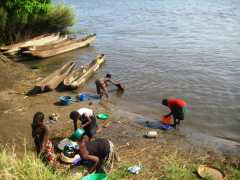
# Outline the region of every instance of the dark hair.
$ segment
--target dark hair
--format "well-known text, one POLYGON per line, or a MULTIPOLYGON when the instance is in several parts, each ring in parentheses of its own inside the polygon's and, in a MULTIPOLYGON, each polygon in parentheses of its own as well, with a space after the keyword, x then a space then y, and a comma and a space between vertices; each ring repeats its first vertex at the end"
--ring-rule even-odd
POLYGON ((163 99, 162 102, 163 105, 168 106, 168 99, 163 99))
POLYGON ((106 76, 107 78, 111 78, 113 76, 111 74, 107 73, 106 76))
POLYGON ((80 114, 76 111, 72 111, 70 114, 70 118, 73 120, 74 120, 78 119, 80 114))
POLYGON ((42 123, 44 119, 44 113, 40 112, 36 112, 33 118, 32 125, 31 123, 32 131, 32 135, 34 138, 35 134, 34 136, 35 133, 34 132, 37 127, 41 121, 42 123))

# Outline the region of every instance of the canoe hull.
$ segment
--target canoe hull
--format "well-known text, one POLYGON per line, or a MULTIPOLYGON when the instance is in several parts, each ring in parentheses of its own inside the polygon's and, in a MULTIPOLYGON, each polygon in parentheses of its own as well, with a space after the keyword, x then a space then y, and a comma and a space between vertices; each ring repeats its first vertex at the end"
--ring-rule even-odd
POLYGON ((4 54, 9 55, 14 55, 18 52, 19 52, 21 48, 32 46, 42 46, 42 45, 50 43, 56 41, 60 38, 60 34, 58 33, 56 34, 49 34, 38 36, 30 40, 22 42, 7 46, 1 47, 0 50, 3 51, 4 54))
POLYGON ((81 48, 88 46, 93 43, 94 43, 96 39, 96 35, 94 34, 95 35, 90 35, 84 38, 77 40, 72 40, 70 39, 63 43, 61 44, 60 42, 59 44, 52 47, 47 48, 49 49, 40 50, 36 49, 37 50, 32 50, 24 52, 22 53, 24 54, 28 54, 34 57, 41 58, 46 58, 58 55, 59 54, 65 53, 76 49, 81 48))
POLYGON ((42 80, 41 82, 37 83, 34 89, 39 91, 40 92, 45 92, 53 90, 56 88, 72 70, 74 68, 75 64, 74 62, 71 62, 67 63, 59 69, 58 69, 54 72, 42 80))
POLYGON ((67 79, 64 79, 64 86, 68 89, 76 89, 83 86, 91 76, 93 76, 95 73, 101 66, 105 61, 105 55, 103 54, 100 55, 99 54, 95 60, 94 60, 89 64, 85 67, 83 67, 79 70, 78 71, 82 72, 80 73, 75 77, 69 76, 65 78, 67 79), (72 80, 68 80, 71 78, 72 78, 72 80))

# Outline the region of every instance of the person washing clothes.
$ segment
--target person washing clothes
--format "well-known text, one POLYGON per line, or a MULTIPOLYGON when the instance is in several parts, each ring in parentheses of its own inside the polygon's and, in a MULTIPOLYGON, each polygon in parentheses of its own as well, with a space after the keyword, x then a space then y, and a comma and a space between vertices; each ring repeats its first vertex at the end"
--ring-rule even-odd
POLYGON ((186 102, 181 99, 177 99, 178 98, 174 99, 164 99, 162 100, 162 104, 168 107, 169 107, 170 111, 171 112, 163 117, 168 117, 172 115, 173 117, 174 122, 173 126, 175 129, 177 125, 180 125, 180 121, 183 120, 184 120, 184 114, 186 110, 187 104, 186 102))
POLYGON ((78 138, 77 140, 79 145, 79 150, 78 152, 83 161, 86 161, 91 162, 87 164, 88 169, 88 173, 92 173, 96 171, 96 173, 102 173, 109 172, 113 167, 114 160, 115 161, 119 161, 119 158, 116 151, 115 147, 111 141, 103 138, 98 138, 92 141, 90 141, 86 140, 85 136, 83 135, 78 138))
POLYGON ((100 97, 101 100, 104 95, 105 95, 107 99, 109 97, 108 92, 107 86, 108 88, 109 83, 111 83, 117 87, 122 90, 124 89, 120 83, 115 82, 110 78, 112 77, 111 74, 105 74, 107 75, 103 78, 98 79, 95 81, 97 93, 100 97))
POLYGON ((89 137, 89 141, 90 140, 95 136, 97 128, 96 119, 95 115, 94 114, 92 109, 86 108, 81 108, 75 111, 73 111, 70 113, 70 117, 73 121, 74 129, 75 132, 77 129, 77 123, 79 119, 81 122, 81 126, 79 127, 85 130, 85 134, 89 137))

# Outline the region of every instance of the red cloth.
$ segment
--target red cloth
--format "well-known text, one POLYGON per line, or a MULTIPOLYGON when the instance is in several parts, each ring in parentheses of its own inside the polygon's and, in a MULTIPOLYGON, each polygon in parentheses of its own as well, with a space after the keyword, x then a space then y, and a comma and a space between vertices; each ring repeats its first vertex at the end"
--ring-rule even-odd
POLYGON ((168 99, 168 105, 170 108, 175 107, 186 107, 187 105, 187 103, 181 99, 168 99))

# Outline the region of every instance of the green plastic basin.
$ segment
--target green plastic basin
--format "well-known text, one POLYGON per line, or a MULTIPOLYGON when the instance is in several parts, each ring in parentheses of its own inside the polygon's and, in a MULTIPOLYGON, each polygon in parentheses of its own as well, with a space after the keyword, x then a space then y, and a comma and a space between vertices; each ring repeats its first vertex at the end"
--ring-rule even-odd
POLYGON ((109 115, 104 113, 99 113, 101 114, 97 114, 97 118, 101 120, 107 120, 109 117, 109 115))
POLYGON ((76 141, 81 138, 81 136, 85 133, 84 129, 78 129, 68 138, 71 139, 69 140, 76 141))
POLYGON ((83 177, 82 180, 107 180, 108 178, 106 174, 102 173, 96 173, 94 174, 90 174, 86 176, 83 177))

